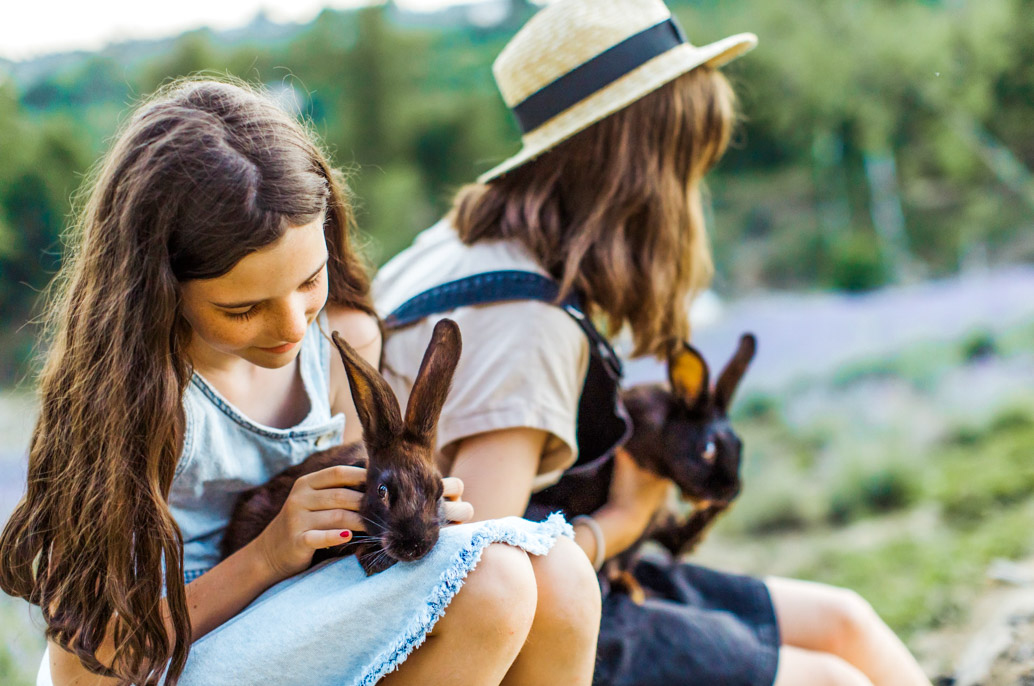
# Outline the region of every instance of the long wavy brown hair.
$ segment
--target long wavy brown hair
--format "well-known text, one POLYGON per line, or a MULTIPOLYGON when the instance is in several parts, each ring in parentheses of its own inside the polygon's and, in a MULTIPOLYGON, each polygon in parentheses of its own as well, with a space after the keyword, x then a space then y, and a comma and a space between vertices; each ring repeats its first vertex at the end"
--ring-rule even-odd
POLYGON ((185 350, 191 333, 180 312, 180 283, 223 275, 244 256, 278 240, 290 226, 306 225, 324 213, 329 254, 329 301, 370 312, 367 268, 350 247, 353 218, 343 180, 331 167, 311 134, 268 96, 241 83, 193 79, 174 82, 143 103, 124 124, 108 154, 92 172, 72 229, 64 265, 53 287, 44 337, 49 346, 38 382, 40 414, 31 439, 27 490, 0 536, 0 589, 41 606, 47 637, 79 657, 91 671, 117 677, 122 684, 155 685, 167 667, 167 684, 176 684, 192 641, 183 580, 182 538, 167 503, 183 435, 182 397, 192 369, 185 350), (96 652, 110 629, 115 649, 110 668, 99 661, 96 652), (166 589, 173 634, 163 621, 160 600, 166 589))
POLYGON ((688 311, 691 298, 708 284, 714 271, 700 206, 700 180, 725 152, 735 121, 735 94, 719 71, 704 66, 688 72, 560 144, 538 158, 486 184, 468 186, 460 190, 450 216, 464 243, 500 238, 521 241, 546 271, 561 282, 561 298, 573 288, 584 294, 593 313, 602 315, 612 333, 629 324, 637 354, 665 355, 672 336, 684 340, 690 335, 688 311))

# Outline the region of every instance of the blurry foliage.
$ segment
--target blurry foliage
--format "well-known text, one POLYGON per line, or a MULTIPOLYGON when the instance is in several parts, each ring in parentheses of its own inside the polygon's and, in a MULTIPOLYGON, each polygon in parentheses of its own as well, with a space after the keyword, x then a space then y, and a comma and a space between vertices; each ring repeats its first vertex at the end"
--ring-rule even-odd
POLYGON ((756 420, 773 419, 777 417, 780 411, 780 399, 773 394, 761 392, 754 392, 739 400, 735 405, 732 411, 732 417, 734 421, 740 419, 748 420, 752 419, 756 420))
POLYGON ((905 509, 917 501, 922 491, 921 476, 913 464, 905 456, 895 460, 882 460, 876 463, 868 460, 860 460, 850 463, 839 476, 839 483, 835 484, 830 499, 827 515, 829 522, 836 525, 842 525, 874 515, 905 509))
POLYGON ((1034 427, 1006 424, 1004 428, 994 428, 968 445, 957 445, 938 459, 938 468, 933 486, 935 497, 943 505, 945 517, 959 525, 978 523, 996 509, 1028 500, 1034 489, 1034 462, 1031 458, 1031 447, 1034 443, 1034 427))
POLYGON ((887 283, 891 279, 890 266, 884 256, 879 242, 874 235, 864 233, 852 233, 842 238, 831 250, 831 273, 830 278, 833 285, 840 290, 848 292, 861 292, 874 289, 887 283))
MULTIPOLYGON (((1027 239, 1034 207, 1034 128, 1034 66, 1028 52, 1034 41, 1034 0, 861 2, 850 0, 814 0, 789 7, 760 0, 671 0, 691 40, 701 43, 748 29, 762 36, 758 50, 724 69, 740 95, 745 120, 730 152, 710 178, 714 244, 720 287, 732 292, 765 287, 864 290, 916 276, 949 274, 971 263, 1034 257, 1034 245, 1027 239)), ((522 0, 498 27, 461 26, 426 28, 399 25, 388 5, 347 12, 328 10, 290 37, 227 40, 205 28, 172 39, 160 55, 129 60, 106 50, 18 83, 0 76, 0 384, 23 372, 32 331, 22 326, 32 312, 37 295, 59 264, 61 230, 68 224, 69 199, 89 166, 102 152, 126 107, 173 77, 191 73, 233 74, 269 87, 320 133, 339 166, 350 169, 362 227, 375 262, 389 257, 444 211, 457 188, 519 148, 519 135, 494 86, 489 65, 533 7, 522 0)))
POLYGON ((995 356, 999 353, 998 346, 994 334, 989 331, 977 331, 970 334, 962 343, 962 357, 968 363, 974 363, 989 359, 995 356))

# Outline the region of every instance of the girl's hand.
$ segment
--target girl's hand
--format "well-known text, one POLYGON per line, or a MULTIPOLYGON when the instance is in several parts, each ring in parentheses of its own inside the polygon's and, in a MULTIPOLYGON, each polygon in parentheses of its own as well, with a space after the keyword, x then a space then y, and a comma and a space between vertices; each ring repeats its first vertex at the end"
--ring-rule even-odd
POLYGON ((275 577, 279 580, 285 579, 306 569, 311 562, 315 550, 351 542, 354 531, 363 531, 364 527, 357 511, 363 494, 354 488, 365 483, 367 470, 359 467, 334 466, 297 478, 281 510, 260 535, 251 543, 275 577))
MULTIPOLYGON (((639 539, 664 501, 671 485, 670 481, 641 468, 626 450, 618 448, 614 458, 614 471, 606 504, 590 515, 599 526, 605 548, 603 559, 607 559, 622 552, 639 539)), ((595 560, 599 555, 598 548, 599 540, 589 526, 575 527, 575 540, 586 552, 590 560, 595 560)))
POLYGON ((444 489, 441 510, 442 516, 447 524, 463 523, 472 520, 474 513, 473 505, 462 500, 464 485, 461 479, 454 477, 446 477, 442 480, 444 489))
POLYGON ((618 448, 614 460, 615 466, 607 503, 609 507, 624 512, 634 521, 641 521, 643 529, 664 502, 670 485, 670 481, 640 467, 626 450, 618 448))

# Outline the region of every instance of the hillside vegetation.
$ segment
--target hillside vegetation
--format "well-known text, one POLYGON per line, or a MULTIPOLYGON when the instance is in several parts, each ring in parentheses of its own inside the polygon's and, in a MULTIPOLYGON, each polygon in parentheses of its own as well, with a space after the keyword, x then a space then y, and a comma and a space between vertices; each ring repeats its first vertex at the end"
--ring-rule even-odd
MULTIPOLYGON (((911 0, 899 1, 811 0, 787 6, 762 0, 672 1, 689 36, 699 44, 748 29, 762 37, 758 50, 726 68, 740 93, 745 118, 734 147, 711 178, 711 228, 718 265, 718 288, 728 295, 765 287, 864 290, 888 283, 953 273, 970 265, 1033 259, 1034 131, 1025 123, 1034 118, 1033 0, 911 0)), ((322 134, 338 165, 351 169, 362 232, 373 263, 388 258, 443 211, 456 188, 519 148, 517 130, 496 91, 489 71, 493 57, 534 6, 514 1, 511 17, 492 27, 443 22, 423 27, 404 22, 391 5, 350 12, 324 11, 309 25, 284 29, 261 22, 228 36, 201 29, 152 46, 138 44, 14 66, 6 79, 0 70, 0 384, 24 374, 35 329, 25 326, 39 295, 60 265, 61 239, 73 195, 127 107, 173 76, 197 73, 232 74, 267 86, 322 134)))

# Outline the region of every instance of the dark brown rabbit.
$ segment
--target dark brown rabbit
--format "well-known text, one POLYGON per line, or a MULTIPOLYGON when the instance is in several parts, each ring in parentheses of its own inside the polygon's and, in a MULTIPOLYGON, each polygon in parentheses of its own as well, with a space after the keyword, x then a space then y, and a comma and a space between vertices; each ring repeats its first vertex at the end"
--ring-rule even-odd
POLYGON ((295 481, 300 477, 336 465, 367 467, 367 479, 358 512, 367 527, 366 534, 349 543, 318 551, 313 558, 313 564, 329 558, 355 553, 367 574, 380 572, 397 562, 421 559, 437 542, 440 526, 439 503, 443 490, 441 476, 434 464, 437 423, 462 349, 459 328, 452 320, 438 321, 422 362, 403 419, 396 396, 378 372, 335 332, 331 335, 344 363, 352 396, 363 430, 363 441, 314 453, 302 462, 276 475, 268 483, 241 493, 224 535, 221 552, 224 558, 247 544, 262 532, 283 507, 295 481))
POLYGON ((756 338, 750 334, 744 334, 733 357, 722 371, 714 387, 710 387, 708 366, 699 351, 687 343, 681 343, 668 359, 670 391, 658 386, 637 386, 628 390, 623 397, 634 423, 634 432, 625 447, 641 466, 670 479, 677 485, 683 498, 693 503, 695 508, 688 520, 680 522, 666 516, 651 527, 648 536, 662 545, 674 556, 687 553, 702 539, 702 535, 715 518, 729 506, 739 493, 741 486, 739 470, 743 445, 729 423, 728 412, 733 395, 756 351, 756 338))
MULTIPOLYGON (((654 539, 676 556, 690 550, 716 516, 726 509, 740 491, 739 469, 742 445, 729 424, 727 413, 733 394, 755 353, 756 341, 752 334, 744 334, 737 351, 720 375, 714 389, 710 387, 708 366, 700 353, 691 345, 681 342, 674 346, 668 360, 669 387, 657 384, 635 386, 623 391, 622 398, 633 422, 633 434, 623 446, 641 467, 674 481, 683 497, 696 505, 695 510, 685 523, 660 515, 639 540, 654 539)), ((559 509, 570 517, 594 512, 606 502, 613 473, 613 460, 607 460, 596 470, 565 475, 557 484, 533 495, 529 516, 537 517, 559 509)), ((630 561, 638 543, 621 555, 621 562, 630 561)))

